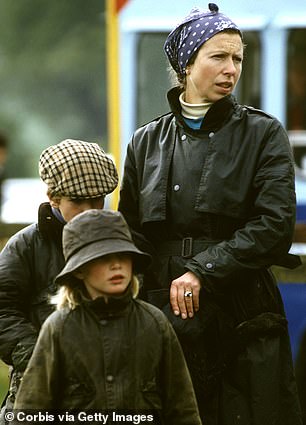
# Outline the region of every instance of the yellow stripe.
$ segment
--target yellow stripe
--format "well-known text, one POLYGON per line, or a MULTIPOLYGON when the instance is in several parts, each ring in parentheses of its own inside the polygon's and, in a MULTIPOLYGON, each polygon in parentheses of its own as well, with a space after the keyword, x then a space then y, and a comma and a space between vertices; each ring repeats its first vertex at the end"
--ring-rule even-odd
MULTIPOLYGON (((116 12, 116 0, 106 0, 106 45, 107 67, 107 104, 108 126, 108 145, 110 153, 112 154, 119 174, 120 168, 120 122, 119 71, 119 45, 118 16, 116 12)), ((111 195, 111 208, 117 211, 119 196, 119 184, 118 187, 111 195)))

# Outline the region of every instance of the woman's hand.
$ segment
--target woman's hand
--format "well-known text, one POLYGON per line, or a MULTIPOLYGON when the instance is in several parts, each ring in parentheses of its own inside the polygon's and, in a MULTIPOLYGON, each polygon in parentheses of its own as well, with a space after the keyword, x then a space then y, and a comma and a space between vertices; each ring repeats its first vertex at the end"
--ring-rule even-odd
POLYGON ((172 281, 170 289, 170 301, 172 309, 175 315, 180 315, 184 319, 193 317, 195 312, 199 310, 199 295, 201 287, 200 280, 193 272, 189 271, 183 275, 176 279, 172 281))

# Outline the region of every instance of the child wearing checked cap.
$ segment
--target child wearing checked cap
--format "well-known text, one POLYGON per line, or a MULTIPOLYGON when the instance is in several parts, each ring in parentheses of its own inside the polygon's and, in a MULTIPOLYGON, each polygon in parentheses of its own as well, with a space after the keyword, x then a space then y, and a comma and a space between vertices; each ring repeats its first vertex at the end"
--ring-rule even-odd
POLYGON ((76 418, 80 412, 107 414, 110 423, 118 423, 115 418, 138 418, 141 423, 176 425, 201 425, 190 376, 179 343, 172 327, 163 313, 155 307, 136 298, 138 291, 138 281, 135 273, 144 271, 150 261, 150 257, 136 248, 125 220, 120 212, 93 209, 79 214, 66 224, 63 231, 63 248, 66 264, 56 278, 56 283, 61 287, 57 296, 57 311, 50 315, 43 325, 35 348, 18 391, 15 406, 17 410, 73 412, 76 418))
MULTIPOLYGON (((41 326, 45 319, 54 309, 49 302, 50 296, 54 295, 57 289, 54 283, 54 279, 64 265, 64 259, 62 251, 62 231, 64 224, 76 215, 91 208, 99 209, 103 208, 105 196, 116 188, 118 181, 117 171, 115 165, 98 144, 77 140, 68 139, 44 149, 39 158, 39 172, 41 179, 47 184, 47 191, 50 201, 40 205, 38 213, 38 222, 31 224, 12 236, 0 254, 0 358, 11 368, 10 385, 9 391, 1 411, 0 423, 3 423, 5 411, 13 406, 15 396, 21 377, 31 355, 41 326)), ((32 197, 29 193, 29 202, 32 197)))

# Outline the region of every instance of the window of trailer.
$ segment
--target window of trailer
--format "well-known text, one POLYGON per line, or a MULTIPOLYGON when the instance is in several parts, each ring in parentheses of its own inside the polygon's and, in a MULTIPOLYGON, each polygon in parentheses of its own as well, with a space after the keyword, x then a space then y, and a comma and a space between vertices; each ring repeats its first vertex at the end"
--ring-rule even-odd
POLYGON ((295 160, 300 172, 306 176, 306 29, 294 28, 288 31, 287 62, 287 94, 286 98, 287 104, 286 125, 291 143, 293 147, 295 160))

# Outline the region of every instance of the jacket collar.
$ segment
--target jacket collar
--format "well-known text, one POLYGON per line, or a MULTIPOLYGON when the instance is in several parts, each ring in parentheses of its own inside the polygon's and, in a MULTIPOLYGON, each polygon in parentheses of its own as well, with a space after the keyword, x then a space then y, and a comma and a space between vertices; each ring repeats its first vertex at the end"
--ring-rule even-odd
POLYGON ((64 224, 57 219, 52 212, 51 206, 49 202, 45 202, 39 206, 38 215, 38 227, 41 234, 44 239, 49 240, 54 240, 58 246, 62 249, 62 233, 64 224))
POLYGON ((235 106, 237 105, 237 101, 233 95, 226 96, 215 103, 211 107, 205 116, 202 123, 200 130, 193 130, 188 127, 183 118, 181 114, 181 107, 179 97, 182 91, 179 87, 175 87, 170 89, 167 95, 168 100, 171 110, 175 117, 178 124, 186 130, 193 132, 197 132, 202 130, 207 131, 213 130, 216 131, 230 118, 234 111, 235 106))
POLYGON ((85 307, 91 311, 100 319, 122 316, 125 312, 133 299, 130 288, 129 287, 123 295, 114 297, 108 297, 107 302, 103 297, 99 297, 94 300, 84 302, 85 307))

